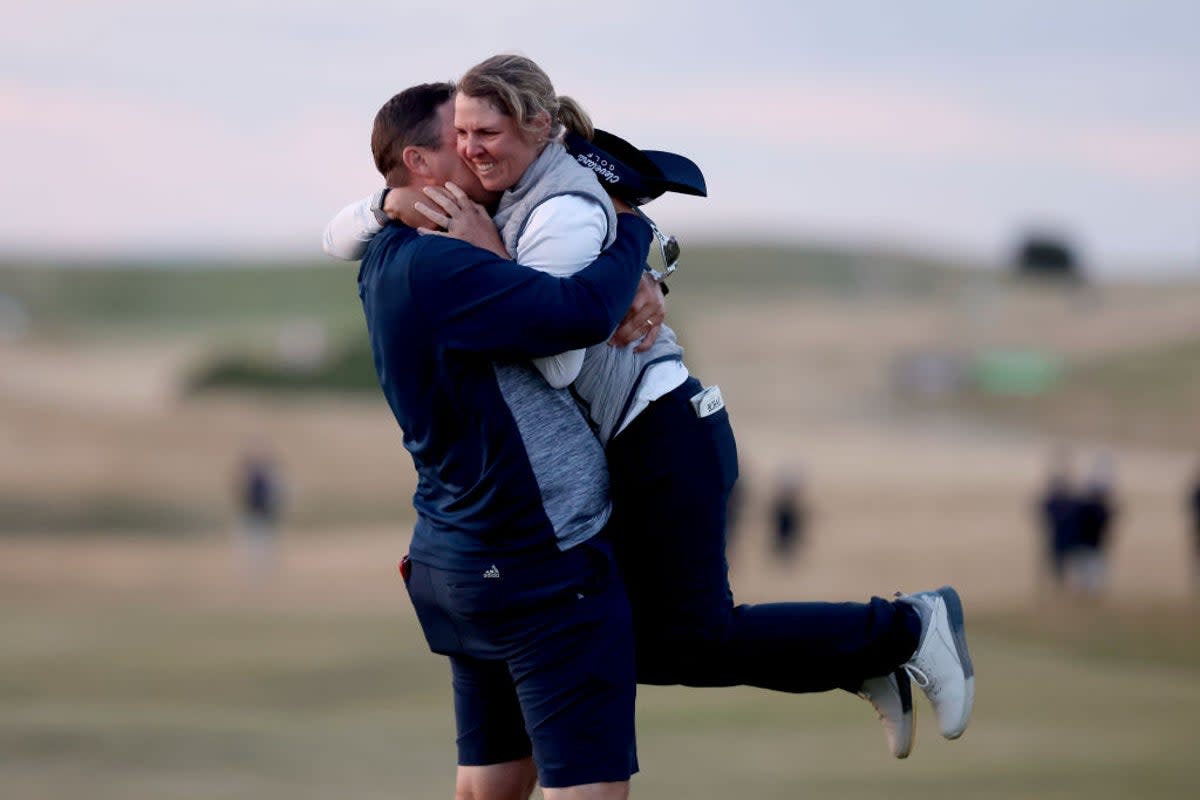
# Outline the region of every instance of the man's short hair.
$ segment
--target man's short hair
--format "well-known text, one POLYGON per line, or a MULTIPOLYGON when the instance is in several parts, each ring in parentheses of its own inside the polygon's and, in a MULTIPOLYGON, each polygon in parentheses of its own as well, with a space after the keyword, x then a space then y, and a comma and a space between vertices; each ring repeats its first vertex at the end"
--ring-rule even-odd
POLYGON ((438 109, 454 96, 455 84, 444 82, 417 85, 400 92, 385 103, 375 117, 371 139, 372 154, 377 168, 389 186, 398 187, 406 185, 411 178, 403 162, 403 152, 406 147, 413 146, 436 149, 441 146, 441 132, 437 117, 438 109))

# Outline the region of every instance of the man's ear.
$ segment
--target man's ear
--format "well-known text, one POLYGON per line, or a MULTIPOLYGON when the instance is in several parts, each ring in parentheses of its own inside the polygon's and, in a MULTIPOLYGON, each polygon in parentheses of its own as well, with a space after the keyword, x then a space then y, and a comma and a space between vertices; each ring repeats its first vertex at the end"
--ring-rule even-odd
POLYGON ((402 162, 410 174, 416 175, 427 176, 430 170, 430 166, 422 148, 414 146, 407 146, 402 152, 402 162))

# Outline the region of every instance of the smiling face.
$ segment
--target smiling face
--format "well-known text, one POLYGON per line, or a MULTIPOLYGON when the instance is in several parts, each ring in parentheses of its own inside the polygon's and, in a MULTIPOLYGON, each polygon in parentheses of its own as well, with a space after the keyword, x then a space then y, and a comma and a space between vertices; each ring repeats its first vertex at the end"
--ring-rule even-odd
POLYGON ((455 182, 473 201, 486 205, 496 201, 496 193, 489 191, 483 186, 473 170, 460 156, 456 147, 455 114, 454 103, 447 101, 437 111, 440 134, 440 146, 435 150, 426 150, 424 154, 429 164, 434 185, 442 185, 449 181, 455 182))
POLYGON ((550 121, 543 116, 536 118, 537 128, 533 131, 522 130, 514 118, 503 113, 487 99, 471 97, 460 93, 455 97, 454 120, 458 154, 471 168, 485 189, 492 191, 503 191, 515 185, 544 148, 550 121))

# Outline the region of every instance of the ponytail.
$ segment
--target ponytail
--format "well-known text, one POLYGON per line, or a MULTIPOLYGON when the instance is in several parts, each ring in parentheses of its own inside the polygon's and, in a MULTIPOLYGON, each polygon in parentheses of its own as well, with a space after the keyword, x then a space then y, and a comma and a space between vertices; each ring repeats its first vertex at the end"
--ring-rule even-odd
MULTIPOLYGON (((594 127, 590 117, 583 109, 578 102, 568 96, 559 96, 557 100, 559 106, 555 121, 568 130, 590 141, 594 135, 594 127)), ((558 132, 552 126, 552 133, 556 136, 558 132)))

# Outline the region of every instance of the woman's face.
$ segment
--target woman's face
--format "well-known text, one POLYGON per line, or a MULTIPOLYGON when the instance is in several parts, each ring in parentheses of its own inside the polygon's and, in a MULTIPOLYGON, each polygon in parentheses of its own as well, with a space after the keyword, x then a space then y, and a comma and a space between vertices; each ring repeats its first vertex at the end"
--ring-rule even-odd
POLYGON ((545 131, 528 132, 521 130, 514 119, 500 111, 489 100, 470 97, 460 93, 455 97, 455 123, 458 153, 476 174, 485 189, 492 191, 503 191, 514 186, 541 152, 549 126, 548 119, 544 123, 545 131))

